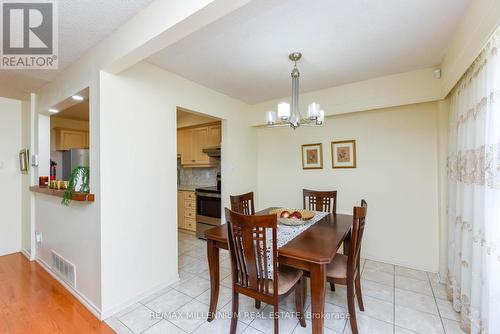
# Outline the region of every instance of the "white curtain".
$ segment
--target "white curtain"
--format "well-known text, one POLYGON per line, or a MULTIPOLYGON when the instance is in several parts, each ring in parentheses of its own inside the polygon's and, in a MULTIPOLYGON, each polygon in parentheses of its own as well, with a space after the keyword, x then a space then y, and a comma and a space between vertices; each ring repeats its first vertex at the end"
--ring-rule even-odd
POLYGON ((500 59, 500 31, 497 29, 479 56, 452 92, 449 131, 448 176, 449 187, 448 198, 449 253, 448 260, 448 293, 455 310, 461 313, 460 327, 471 334, 484 333, 493 334, 500 333, 500 59))

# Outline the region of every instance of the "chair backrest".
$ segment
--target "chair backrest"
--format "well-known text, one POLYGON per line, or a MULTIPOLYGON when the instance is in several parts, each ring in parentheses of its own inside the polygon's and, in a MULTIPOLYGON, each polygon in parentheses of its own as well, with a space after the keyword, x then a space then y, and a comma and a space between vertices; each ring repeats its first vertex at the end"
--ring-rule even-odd
POLYGON ((275 214, 269 215, 244 215, 225 208, 225 216, 227 221, 229 246, 231 262, 233 284, 245 290, 251 290, 252 294, 271 296, 277 297, 278 288, 277 269, 278 262, 277 247, 277 217, 275 214), (267 230, 272 231, 272 256, 273 278, 269 278, 268 273, 268 264, 267 251, 269 244, 265 234, 267 230))
POLYGON ((242 214, 247 215, 254 215, 255 213, 254 202, 254 194, 253 192, 249 192, 241 195, 234 196, 230 196, 231 208, 232 211, 242 214))
POLYGON ((360 257, 361 247, 365 224, 367 211, 367 202, 363 199, 360 207, 353 207, 353 224, 351 230, 351 240, 350 247, 348 253, 348 261, 347 268, 348 276, 354 275, 355 271, 361 269, 359 268, 360 262, 360 257))
POLYGON ((319 211, 326 212, 336 213, 337 195, 337 191, 316 191, 305 189, 303 189, 303 206, 305 210, 319 211))

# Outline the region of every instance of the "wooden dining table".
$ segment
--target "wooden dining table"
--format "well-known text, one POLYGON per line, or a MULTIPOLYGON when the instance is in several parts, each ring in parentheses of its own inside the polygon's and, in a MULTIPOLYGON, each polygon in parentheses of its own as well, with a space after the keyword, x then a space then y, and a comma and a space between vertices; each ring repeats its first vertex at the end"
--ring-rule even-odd
MULTIPOLYGON (((278 249, 279 264, 288 266, 310 272, 312 334, 323 334, 326 279, 326 267, 332 260, 343 243, 343 251, 346 255, 350 241, 350 230, 353 219, 353 215, 339 214, 328 214, 290 241, 278 249)), ((210 279, 210 288, 211 292, 208 321, 212 321, 215 316, 218 302, 220 278, 219 269, 219 249, 228 249, 227 226, 223 224, 205 231, 205 236, 207 240, 207 251, 210 279)), ((256 215, 268 214, 273 208, 267 208, 256 213, 256 215)))

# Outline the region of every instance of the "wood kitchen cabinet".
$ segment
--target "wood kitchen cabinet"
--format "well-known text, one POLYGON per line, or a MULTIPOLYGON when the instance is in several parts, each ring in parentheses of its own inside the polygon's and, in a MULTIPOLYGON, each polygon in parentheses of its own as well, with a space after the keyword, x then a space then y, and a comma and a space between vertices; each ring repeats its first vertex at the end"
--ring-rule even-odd
POLYGON ((185 167, 210 167, 215 166, 217 161, 202 151, 206 148, 220 146, 221 140, 221 127, 220 123, 215 123, 178 129, 178 134, 177 139, 178 143, 177 148, 177 153, 181 158, 181 165, 185 167))
POLYGON ((60 128, 56 128, 55 131, 56 136, 55 147, 56 150, 82 149, 89 148, 89 136, 88 131, 80 130, 68 129, 60 128))
POLYGON ((196 196, 194 191, 178 190, 178 228, 184 229, 186 230, 196 232, 196 196))

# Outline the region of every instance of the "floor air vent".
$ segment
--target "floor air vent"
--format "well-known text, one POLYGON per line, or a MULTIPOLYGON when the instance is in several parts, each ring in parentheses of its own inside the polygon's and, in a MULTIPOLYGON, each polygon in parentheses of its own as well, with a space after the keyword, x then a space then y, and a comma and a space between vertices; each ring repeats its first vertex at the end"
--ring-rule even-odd
POLYGON ((72 287, 75 287, 76 283, 75 284, 76 271, 75 266, 60 255, 52 250, 51 254, 52 258, 52 268, 59 277, 72 287))

